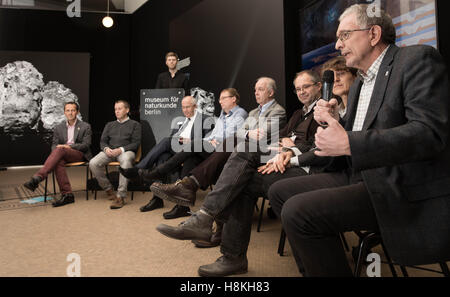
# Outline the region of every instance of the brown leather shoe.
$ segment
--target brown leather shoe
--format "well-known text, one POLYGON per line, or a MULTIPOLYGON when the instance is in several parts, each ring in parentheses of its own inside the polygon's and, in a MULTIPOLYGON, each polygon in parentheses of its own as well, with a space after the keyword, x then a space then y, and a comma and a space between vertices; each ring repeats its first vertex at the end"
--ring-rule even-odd
POLYGON ((109 201, 110 200, 115 200, 116 198, 116 196, 113 189, 110 189, 105 191, 107 195, 109 201))
POLYGON ((117 196, 111 205, 110 208, 113 209, 118 209, 123 207, 125 203, 124 200, 124 198, 118 197, 117 196))
POLYGON ((164 184, 157 182, 153 183, 150 187, 151 191, 157 196, 183 206, 193 206, 195 202, 196 198, 196 193, 198 189, 196 182, 192 179, 188 177, 184 177, 183 179, 176 182, 172 184, 164 184))
POLYGON ((192 240, 192 243, 194 243, 196 247, 201 248, 210 248, 218 246, 221 244, 221 238, 223 226, 223 223, 216 222, 217 226, 216 230, 212 235, 210 240, 209 241, 199 240, 192 240))

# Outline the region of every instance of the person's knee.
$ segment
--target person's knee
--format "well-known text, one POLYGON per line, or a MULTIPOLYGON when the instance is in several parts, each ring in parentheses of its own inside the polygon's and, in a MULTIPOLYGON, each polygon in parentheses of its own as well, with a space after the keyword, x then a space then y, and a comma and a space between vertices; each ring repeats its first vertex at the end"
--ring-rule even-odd
POLYGON ((89 167, 90 169, 94 169, 100 167, 101 167, 100 164, 99 160, 99 155, 97 155, 89 161, 89 167))
POLYGON ((135 156, 136 155, 132 152, 125 152, 124 154, 123 152, 123 157, 119 159, 121 160, 119 161, 122 168, 128 168, 132 167, 134 162, 135 156))
POLYGON ((280 193, 284 192, 283 191, 283 188, 281 187, 279 183, 276 182, 270 186, 268 191, 267 194, 269 200, 271 205, 273 206, 276 205, 282 205, 283 203, 282 199, 280 197, 280 193))
POLYGON ((65 153, 65 149, 61 147, 56 147, 56 148, 52 150, 51 154, 54 156, 57 156, 62 157, 65 153))
POLYGON ((305 235, 310 234, 312 230, 309 230, 310 223, 309 222, 309 218, 308 214, 307 207, 302 203, 301 198, 294 197, 286 201, 283 206, 281 212, 281 221, 285 231, 289 232, 289 230, 295 229, 295 231, 305 235))

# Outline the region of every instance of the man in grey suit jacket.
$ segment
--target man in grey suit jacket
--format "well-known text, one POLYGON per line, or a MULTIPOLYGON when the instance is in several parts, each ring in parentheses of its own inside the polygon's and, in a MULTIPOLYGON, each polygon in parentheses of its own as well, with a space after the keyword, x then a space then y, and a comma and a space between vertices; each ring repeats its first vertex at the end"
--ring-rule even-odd
POLYGON ((54 128, 52 147, 52 151, 45 162, 43 167, 27 182, 23 185, 28 189, 33 191, 37 188, 39 183, 47 177, 48 173, 54 171, 62 195, 61 199, 54 202, 52 206, 56 207, 75 202, 72 190, 65 168, 65 163, 78 162, 92 159, 92 156, 90 149, 92 132, 89 124, 76 119, 79 112, 79 105, 75 102, 66 102, 64 108, 64 112, 66 120, 61 123, 54 128))
MULTIPOLYGON (((153 183, 151 187, 152 191, 159 194, 164 198, 183 205, 194 205, 196 198, 196 191, 200 188, 205 189, 209 186, 215 183, 229 157, 233 151, 236 143, 236 136, 238 142, 249 141, 258 142, 271 135, 276 135, 280 128, 279 125, 285 126, 286 116, 284 108, 275 101, 276 83, 272 78, 262 77, 257 80, 255 87, 255 97, 259 106, 250 112, 251 116, 247 117, 244 123, 238 128, 237 132, 229 135, 216 149, 212 154, 208 153, 200 165, 190 170, 189 176, 186 174, 184 178, 179 182, 167 185, 159 183, 153 183)), ((164 164, 158 167, 153 171, 148 173, 147 178, 165 175, 185 161, 185 157, 177 155, 164 164)), ((221 94, 224 95, 229 95, 226 88, 221 94)))
POLYGON ((348 111, 342 123, 338 123, 335 111, 336 99, 329 102, 321 100, 315 110, 315 120, 329 124, 326 129, 319 128, 316 135, 317 155, 335 157, 327 173, 284 180, 274 184, 269 191, 270 202, 275 212, 280 216, 299 268, 307 276, 352 276, 339 236, 339 232, 364 230, 379 231, 390 256, 398 263, 404 265, 418 265, 449 261, 450 257, 450 148, 448 142, 449 122, 448 77, 442 58, 434 48, 426 46, 415 46, 400 48, 395 46, 395 29, 389 16, 382 11, 380 16, 368 17, 368 5, 353 5, 342 14, 338 30, 336 47, 346 59, 347 66, 358 68, 360 76, 351 87, 348 99, 348 111))

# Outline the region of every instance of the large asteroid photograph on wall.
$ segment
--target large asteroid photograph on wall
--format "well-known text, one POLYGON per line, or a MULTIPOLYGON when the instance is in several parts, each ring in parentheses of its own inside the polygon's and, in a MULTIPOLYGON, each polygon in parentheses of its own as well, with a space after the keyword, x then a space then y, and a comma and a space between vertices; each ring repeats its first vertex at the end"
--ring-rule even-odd
MULTIPOLYGON (((43 164, 50 151, 54 127, 65 120, 64 111, 64 103, 69 102, 76 102, 80 105, 87 104, 86 100, 80 101, 79 97, 71 87, 62 82, 55 80, 46 81, 46 74, 33 63, 26 60, 16 60, 5 64, 0 64, 0 166, 29 165, 36 165, 43 164)), ((77 119, 84 120, 85 116, 82 109, 77 119)))

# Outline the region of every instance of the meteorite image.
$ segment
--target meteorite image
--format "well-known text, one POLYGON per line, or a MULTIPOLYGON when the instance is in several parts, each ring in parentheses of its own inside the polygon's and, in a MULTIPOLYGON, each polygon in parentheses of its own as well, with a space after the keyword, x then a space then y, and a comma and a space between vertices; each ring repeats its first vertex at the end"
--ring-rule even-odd
MULTIPOLYGON (((52 132, 54 127, 65 119, 63 111, 64 103, 72 101, 78 102, 78 98, 71 90, 60 83, 55 81, 51 81, 45 84, 43 75, 30 63, 26 61, 15 61, 0 68, 0 133, 5 134, 10 136, 12 140, 32 134, 38 134, 42 136, 45 141, 50 141, 52 132)), ((81 114, 78 119, 82 119, 81 114)))
POLYGON ((215 115, 214 114, 215 107, 214 106, 215 98, 214 93, 206 91, 198 87, 194 87, 196 88, 191 88, 190 92, 193 97, 197 100, 197 106, 202 112, 204 114, 211 116, 215 115))

